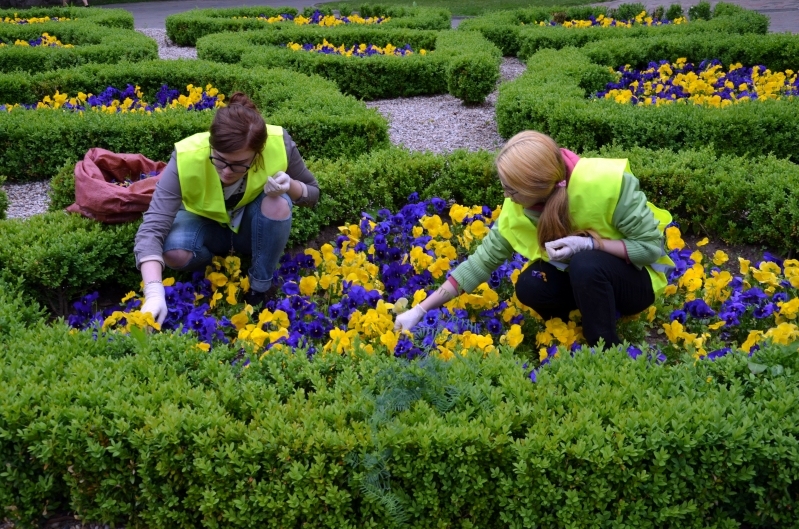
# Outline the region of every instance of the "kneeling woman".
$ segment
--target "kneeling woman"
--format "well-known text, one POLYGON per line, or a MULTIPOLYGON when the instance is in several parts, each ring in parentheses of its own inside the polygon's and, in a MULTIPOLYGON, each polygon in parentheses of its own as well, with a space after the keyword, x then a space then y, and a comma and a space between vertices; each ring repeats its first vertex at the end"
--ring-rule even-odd
POLYGON ((175 150, 159 181, 136 237, 134 253, 143 278, 145 301, 141 312, 150 312, 158 323, 163 323, 168 311, 162 281, 163 266, 182 271, 202 270, 215 255, 225 255, 232 251, 253 256, 248 273, 250 288, 244 298, 252 305, 264 304, 269 295, 272 278, 289 237, 292 205, 313 206, 318 202, 320 192, 315 178, 306 166, 289 134, 278 127, 266 124, 252 101, 244 93, 233 94, 227 107, 217 110, 209 132, 193 135, 175 144, 175 150))
POLYGON ((396 318, 396 329, 410 329, 420 321, 426 311, 440 306, 464 291, 470 292, 489 279, 491 273, 516 251, 532 261, 518 277, 516 291, 517 298, 546 319, 558 317, 566 321, 571 310, 579 309, 582 315, 583 334, 589 345, 595 346, 601 337, 607 347, 621 343, 616 331, 617 314, 632 315, 648 308, 667 285, 665 273, 673 264, 663 250, 663 231, 671 219, 670 214, 648 203, 625 159, 579 158, 571 151, 560 149, 550 137, 534 131, 525 131, 511 138, 498 154, 495 165, 506 196, 500 216, 492 229, 472 255, 454 270, 450 278, 433 294, 409 311, 396 318))

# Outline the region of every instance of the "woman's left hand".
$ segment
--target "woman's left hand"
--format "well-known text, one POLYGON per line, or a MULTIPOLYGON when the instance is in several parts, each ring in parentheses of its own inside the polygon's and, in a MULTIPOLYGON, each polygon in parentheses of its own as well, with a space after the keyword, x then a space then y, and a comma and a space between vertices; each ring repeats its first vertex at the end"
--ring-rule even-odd
POLYGON ((545 243, 545 248, 548 256, 551 261, 564 261, 570 259, 576 253, 582 251, 595 249, 592 237, 574 236, 568 236, 566 237, 545 243))
POLYGON ((289 175, 282 171, 278 171, 274 176, 269 177, 264 187, 264 192, 267 196, 274 197, 278 197, 288 192, 290 188, 291 180, 289 175))

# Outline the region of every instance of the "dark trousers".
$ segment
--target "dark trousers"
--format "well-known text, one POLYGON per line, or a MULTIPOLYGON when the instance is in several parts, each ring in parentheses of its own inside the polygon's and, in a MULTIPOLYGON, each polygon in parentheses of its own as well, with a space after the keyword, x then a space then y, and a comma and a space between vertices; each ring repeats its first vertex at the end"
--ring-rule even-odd
POLYGON ((567 322, 569 312, 578 308, 582 315, 583 335, 590 346, 595 346, 599 338, 603 338, 606 346, 610 347, 621 343, 616 331, 617 313, 628 315, 639 313, 651 305, 655 298, 649 274, 645 268, 639 269, 622 259, 600 250, 580 251, 572 257, 567 271, 561 271, 547 262, 540 260, 532 264, 519 275, 516 285, 516 295, 522 303, 532 308, 545 319, 558 317, 567 322), (538 276, 533 272, 544 272, 547 281, 538 276))

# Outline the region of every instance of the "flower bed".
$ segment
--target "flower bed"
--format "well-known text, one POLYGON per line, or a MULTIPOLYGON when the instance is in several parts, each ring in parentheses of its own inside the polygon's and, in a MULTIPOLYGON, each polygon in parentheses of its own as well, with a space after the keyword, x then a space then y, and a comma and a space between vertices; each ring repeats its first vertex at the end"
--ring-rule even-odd
POLYGON ((66 22, 48 22, 40 24, 0 24, 0 71, 7 72, 20 71, 33 73, 70 67, 88 63, 112 64, 124 61, 129 62, 158 59, 157 44, 146 36, 131 30, 105 27, 95 24, 88 18, 66 22))
POLYGON ((555 27, 560 26, 566 28, 582 29, 587 28, 602 27, 600 28, 619 27, 630 28, 636 26, 652 27, 673 24, 677 25, 687 23, 687 19, 681 16, 679 16, 670 21, 668 18, 661 18, 655 15, 648 15, 646 11, 643 11, 631 19, 625 20, 613 18, 612 16, 605 16, 604 14, 592 15, 585 19, 566 20, 562 22, 558 22, 557 20, 539 21, 538 25, 542 27, 555 27))
POLYGON ((467 103, 480 103, 492 91, 499 76, 500 51, 476 32, 454 31, 439 32, 405 29, 385 29, 340 26, 333 28, 290 27, 279 30, 220 34, 202 38, 197 43, 198 57, 219 62, 236 63, 250 67, 256 66, 288 68, 309 74, 317 74, 335 81, 343 92, 365 100, 428 94, 449 93, 467 103), (349 61, 346 50, 367 48, 364 42, 383 49, 401 44, 420 51, 400 62, 385 56, 375 56, 368 61, 349 61), (305 46, 333 51, 324 45, 331 42, 344 53, 295 53, 287 44, 300 43, 305 46))
POLYGON ((306 8, 301 15, 293 8, 248 7, 219 9, 205 9, 193 10, 168 16, 165 22, 168 36, 175 43, 182 46, 195 46, 200 38, 215 33, 254 30, 280 31, 297 26, 324 28, 359 25, 363 27, 383 28, 396 30, 402 28, 425 30, 442 30, 450 28, 450 14, 448 10, 405 6, 373 5, 367 4, 360 6, 358 15, 342 12, 340 17, 333 17, 331 9, 325 8, 320 11, 313 8, 306 8), (373 21, 365 24, 360 21, 373 21), (294 23, 278 23, 290 21, 294 23))
MULTIPOLYGON (((283 294, 258 314, 239 300, 249 287, 237 257, 218 258, 205 273, 196 273, 191 282, 166 282, 169 313, 162 329, 196 333, 205 350, 218 344, 234 342, 256 356, 283 349, 303 351, 310 356, 323 351, 345 352, 358 342, 370 353, 382 347, 390 354, 408 359, 434 354, 446 359, 471 348, 490 354, 501 344, 516 350, 520 357, 537 366, 558 353, 559 347, 574 351, 580 347, 582 337, 578 314, 569 323, 556 319, 545 322, 516 299, 513 286, 527 259, 517 255, 494 271, 489 282, 429 313, 411 334, 393 331, 394 315, 422 301, 445 280, 449 272, 474 249, 501 212, 501 208, 450 206, 439 198, 413 203, 419 197, 411 197, 412 202, 396 213, 381 209, 376 218, 365 214, 359 223, 340 228, 342 235, 333 243, 294 257, 284 257, 276 278, 283 294)), ((767 254, 758 265, 739 258, 740 269, 727 268, 728 256, 720 251, 710 258, 687 249, 676 226, 667 227, 667 247, 677 267, 670 273, 665 297, 643 314, 621 322, 621 335, 638 344, 629 350, 631 358, 647 352, 650 357, 677 360, 687 352, 695 358, 715 359, 736 349, 750 353, 761 340, 786 345, 799 341, 799 329, 795 324, 799 308, 799 260, 784 261, 767 254), (644 321, 669 338, 643 344, 644 321)), ((93 313, 91 306, 97 294, 89 294, 75 304, 76 312, 68 320, 75 328, 129 333, 135 327, 157 326, 150 315, 136 311, 142 302, 133 291, 124 298, 125 309, 93 313)))
POLYGON ((0 111, 11 111, 15 109, 37 110, 46 109, 61 109, 74 112, 96 111, 112 114, 133 112, 150 113, 163 111, 167 109, 184 108, 188 110, 209 110, 224 106, 224 96, 210 84, 204 88, 188 85, 184 94, 172 89, 167 84, 162 85, 155 95, 155 102, 151 104, 146 102, 139 86, 128 84, 124 90, 109 86, 97 95, 80 92, 73 97, 57 92, 52 96, 45 96, 41 101, 31 104, 0 105, 0 111))
POLYGON ((397 47, 389 43, 382 47, 363 43, 349 47, 343 45, 337 46, 330 43, 325 39, 322 43, 316 45, 309 43, 305 44, 301 44, 290 42, 286 44, 286 48, 295 51, 301 51, 319 53, 331 55, 338 55, 350 57, 368 57, 379 55, 410 56, 417 52, 421 55, 426 55, 427 51, 423 48, 414 53, 409 43, 401 47, 397 47))
MULTIPOLYGON (((34 104, 58 89, 61 94, 100 93, 109 85, 122 87, 135 82, 149 99, 153 99, 165 82, 170 86, 205 86, 208 82, 225 95, 240 90, 251 96, 270 123, 281 125, 289 131, 306 158, 326 156, 355 156, 388 143, 386 120, 353 98, 343 96, 332 83, 292 72, 243 68, 200 61, 155 61, 112 66, 88 65, 80 68, 35 74, 0 74, 0 93, 4 94, 4 104, 34 104)), ((91 147, 101 147, 116 152, 138 152, 153 160, 168 160, 176 141, 198 132, 208 130, 213 114, 209 112, 184 112, 173 110, 149 114, 137 112, 107 114, 102 112, 73 113, 38 110, 34 111, 0 113, 0 144, 5 145, 0 155, 0 174, 11 175, 15 181, 51 178, 66 161, 80 159, 91 147)))
MULTIPOLYGON (((630 37, 649 37, 657 35, 686 35, 710 32, 724 34, 767 33, 769 20, 767 16, 719 1, 715 6, 709 21, 694 16, 689 23, 653 25, 635 24, 630 27, 615 26, 603 27, 599 25, 590 31, 574 31, 562 26, 567 21, 573 26, 586 26, 588 21, 603 19, 634 19, 638 11, 613 15, 606 7, 530 8, 502 11, 464 20, 458 29, 479 31, 499 48, 505 56, 518 56, 524 59, 541 49, 549 48, 558 49, 571 46, 580 47, 594 41, 630 37)), ((662 14, 653 12, 648 15, 653 19, 674 21, 682 17, 682 10, 671 8, 662 14)))
POLYGON ((27 24, 37 24, 53 22, 61 22, 74 20, 68 17, 36 17, 22 18, 15 14, 14 17, 5 17, 0 19, 0 23, 16 24, 20 25, 27 24))
MULTIPOLYGON (((757 155, 770 153, 797 161, 794 137, 799 137, 799 123, 792 118, 799 108, 799 100, 794 97, 771 98, 777 93, 777 85, 763 84, 765 71, 793 70, 799 62, 799 37, 786 34, 767 35, 719 36, 709 39, 700 35, 643 39, 622 39, 592 43, 580 49, 544 50, 531 57, 525 74, 500 88, 497 104, 497 128, 504 138, 523 130, 532 129, 550 134, 561 144, 578 151, 596 148, 613 143, 623 147, 639 146, 677 150, 712 145, 720 154, 757 155), (735 64, 759 65, 753 88, 767 99, 740 104, 722 104, 722 95, 739 89, 740 82, 727 91, 728 86, 718 86, 718 100, 711 92, 708 98, 696 98, 711 104, 619 105, 613 98, 599 99, 589 97, 618 81, 611 69, 623 64, 646 71, 652 61, 685 59, 692 63, 699 63, 707 57, 716 58, 726 67, 735 64)), ((694 77, 688 72, 682 80, 697 89, 710 83, 694 77)), ((737 69, 731 76, 747 75, 747 70, 737 69)), ((649 81, 642 79, 637 88, 645 90, 649 81)), ((659 72, 649 72, 647 76, 659 78, 659 72)), ((786 73, 786 80, 793 83, 793 76, 786 73)), ((775 73, 770 81, 778 79, 781 74, 775 73)))
POLYGON ((22 10, 18 9, 0 9, 0 27, 5 24, 24 25, 30 24, 69 23, 79 21, 84 22, 88 21, 97 25, 112 28, 134 30, 133 14, 123 9, 111 9, 88 7, 71 7, 33 7, 22 10))
MULTIPOLYGON (((30 40, 24 40, 18 39, 13 42, 13 46, 32 47, 37 47, 41 46, 48 47, 56 47, 73 48, 73 44, 64 44, 55 37, 50 35, 47 33, 43 33, 42 35, 30 40)), ((11 45, 11 43, 0 42, 0 47, 11 45)))
POLYGON ((338 16, 330 14, 324 14, 317 9, 308 17, 300 15, 296 16, 290 14, 284 13, 274 16, 268 16, 260 13, 257 17, 250 17, 244 16, 238 17, 234 16, 233 19, 243 19, 254 18, 259 21, 271 24, 282 22, 292 22, 297 25, 316 25, 324 27, 331 27, 346 24, 356 24, 379 25, 389 21, 392 17, 370 17, 364 18, 357 14, 346 16, 338 16))
POLYGON ((730 65, 726 73, 719 59, 706 60, 697 65, 691 64, 683 57, 672 63, 667 61, 651 62, 647 69, 638 70, 628 66, 616 69, 619 80, 613 83, 608 83, 603 91, 597 92, 594 97, 610 99, 618 103, 656 106, 678 102, 717 107, 754 100, 773 100, 799 95, 799 81, 794 71, 774 72, 760 66, 744 67, 739 63, 730 65))

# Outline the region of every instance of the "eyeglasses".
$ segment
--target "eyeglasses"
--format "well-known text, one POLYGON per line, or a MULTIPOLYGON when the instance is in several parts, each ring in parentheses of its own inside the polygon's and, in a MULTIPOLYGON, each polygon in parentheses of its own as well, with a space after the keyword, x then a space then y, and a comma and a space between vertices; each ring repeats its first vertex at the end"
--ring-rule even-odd
POLYGON ((209 156, 209 158, 218 171, 222 171, 229 167, 234 173, 243 173, 249 170, 252 164, 255 159, 255 157, 251 160, 250 164, 229 163, 225 160, 213 156, 209 156))
POLYGON ((519 191, 515 190, 502 186, 504 192, 508 194, 510 197, 514 197, 518 192, 519 191))

